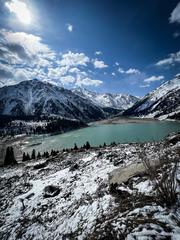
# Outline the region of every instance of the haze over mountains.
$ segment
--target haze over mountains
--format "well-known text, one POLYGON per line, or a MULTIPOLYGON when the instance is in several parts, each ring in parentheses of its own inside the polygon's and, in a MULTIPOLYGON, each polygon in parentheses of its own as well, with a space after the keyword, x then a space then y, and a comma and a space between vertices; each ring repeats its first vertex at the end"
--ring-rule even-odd
POLYGON ((109 93, 101 94, 90 91, 82 88, 78 88, 70 90, 47 83, 36 80, 25 81, 15 85, 7 86, 0 88, 0 115, 10 115, 14 116, 33 115, 54 115, 67 118, 82 120, 86 122, 103 119, 119 114, 124 110, 123 115, 138 116, 144 116, 156 118, 178 117, 180 110, 180 79, 179 76, 163 84, 158 88, 148 94, 140 100, 136 97, 126 94, 113 94, 109 93))

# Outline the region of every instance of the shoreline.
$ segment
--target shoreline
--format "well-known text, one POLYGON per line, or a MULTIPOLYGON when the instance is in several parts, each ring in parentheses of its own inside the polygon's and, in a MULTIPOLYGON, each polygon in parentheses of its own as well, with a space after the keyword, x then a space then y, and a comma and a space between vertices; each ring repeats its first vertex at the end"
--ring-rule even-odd
POLYGON ((151 118, 147 118, 131 117, 113 117, 115 118, 101 120, 99 121, 89 123, 89 126, 95 125, 106 124, 119 124, 136 123, 143 123, 152 122, 159 121, 161 120, 151 118))

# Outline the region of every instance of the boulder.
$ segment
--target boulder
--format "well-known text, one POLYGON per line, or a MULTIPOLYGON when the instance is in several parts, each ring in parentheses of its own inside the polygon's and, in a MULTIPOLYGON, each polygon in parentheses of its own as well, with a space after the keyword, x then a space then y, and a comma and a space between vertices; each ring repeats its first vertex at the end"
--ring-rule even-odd
POLYGON ((123 167, 118 168, 114 170, 110 173, 109 174, 109 186, 116 184, 120 185, 119 184, 127 182, 129 179, 138 175, 143 175, 146 171, 145 167, 144 167, 143 163, 134 163, 127 166, 122 168, 123 167))
POLYGON ((180 142, 180 134, 177 134, 173 136, 170 136, 167 138, 168 142, 174 145, 178 142, 180 142))
POLYGON ((44 162, 34 165, 34 169, 39 169, 44 168, 49 164, 47 162, 44 162))
POLYGON ((79 167, 80 166, 76 163, 72 165, 69 170, 72 171, 74 171, 78 169, 79 167))
POLYGON ((44 189, 44 193, 43 194, 44 198, 47 198, 57 196, 60 192, 60 188, 58 186, 48 185, 50 186, 46 186, 44 189))

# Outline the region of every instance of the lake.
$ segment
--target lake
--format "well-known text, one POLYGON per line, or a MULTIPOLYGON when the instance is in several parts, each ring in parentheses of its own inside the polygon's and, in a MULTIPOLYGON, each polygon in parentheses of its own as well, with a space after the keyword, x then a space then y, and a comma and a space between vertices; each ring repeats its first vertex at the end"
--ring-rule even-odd
POLYGON ((88 141, 90 142, 91 146, 97 146, 101 145, 105 142, 106 144, 110 144, 111 142, 122 143, 140 142, 153 141, 157 141, 161 140, 170 133, 175 132, 180 132, 180 122, 172 121, 149 121, 145 122, 140 122, 117 124, 94 124, 88 127, 68 132, 67 133, 50 136, 44 135, 35 135, 26 139, 27 142, 22 151, 31 152, 33 148, 37 151, 43 152, 46 151, 51 151, 51 149, 58 149, 69 148, 73 147, 75 142, 78 146, 81 146, 88 141))

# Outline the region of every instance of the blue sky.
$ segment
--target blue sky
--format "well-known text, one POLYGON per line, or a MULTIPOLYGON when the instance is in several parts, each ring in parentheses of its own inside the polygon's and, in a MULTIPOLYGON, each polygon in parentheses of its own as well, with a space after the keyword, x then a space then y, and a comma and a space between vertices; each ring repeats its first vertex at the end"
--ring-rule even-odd
POLYGON ((19 0, 0 0, 0 82, 1 86, 12 84, 25 80, 35 78, 69 88, 80 86, 99 92, 119 92, 142 96, 155 88, 165 81, 169 80, 180 72, 180 2, 173 0, 158 0, 154 1, 146 0, 106 0, 100 1, 96 0, 37 0, 39 1, 31 0, 27 1, 19 0))

